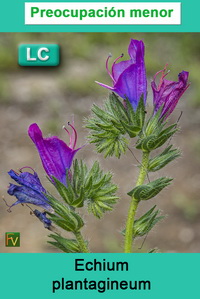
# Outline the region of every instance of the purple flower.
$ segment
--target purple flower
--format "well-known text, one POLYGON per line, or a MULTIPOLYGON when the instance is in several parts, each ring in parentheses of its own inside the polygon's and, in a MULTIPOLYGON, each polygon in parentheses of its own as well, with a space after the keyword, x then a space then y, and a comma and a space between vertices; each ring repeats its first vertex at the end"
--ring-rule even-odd
POLYGON ((33 211, 34 215, 43 223, 45 228, 50 229, 51 227, 52 221, 46 217, 46 212, 41 212, 36 209, 36 210, 33 211))
POLYGON ((178 75, 179 80, 178 82, 174 81, 170 81, 163 78, 170 72, 165 73, 166 69, 166 66, 164 69, 156 73, 154 77, 154 79, 151 84, 153 92, 154 114, 158 111, 161 106, 163 106, 161 114, 161 118, 164 117, 165 119, 172 113, 176 106, 180 98, 187 89, 189 87, 188 80, 189 72, 183 71, 178 75), (159 83, 157 87, 155 80, 157 76, 160 72, 162 75, 159 83))
POLYGON ((14 196, 18 199, 17 200, 16 202, 10 206, 10 208, 20 203, 26 203, 35 205, 43 208, 46 210, 51 211, 53 210, 48 201, 48 200, 43 193, 46 193, 46 191, 43 187, 36 172, 32 174, 28 172, 23 172, 19 174, 13 170, 10 170, 8 173, 13 180, 14 180, 20 185, 16 185, 11 183, 9 186, 7 191, 9 195, 14 196))
POLYGON ((77 133, 75 129, 72 125, 68 123, 73 130, 73 135, 64 127, 70 137, 70 141, 69 146, 57 137, 55 136, 47 138, 43 138, 42 132, 41 131, 37 124, 33 123, 35 124, 30 125, 28 132, 29 135, 36 147, 40 156, 43 166, 47 174, 50 178, 55 177, 64 184, 66 185, 66 177, 67 173, 70 168, 75 154, 81 148, 75 149, 77 138, 77 133))
POLYGON ((146 103, 147 89, 147 83, 145 66, 144 59, 144 45, 143 41, 140 41, 131 39, 128 49, 128 53, 130 57, 130 60, 123 61, 116 63, 123 55, 123 54, 114 60, 112 67, 111 72, 109 71, 108 66, 108 61, 111 56, 109 55, 106 61, 106 67, 107 71, 113 82, 113 87, 95 81, 100 85, 111 90, 111 91, 115 92, 124 99, 128 98, 135 111, 142 94, 144 98, 144 103, 146 103))

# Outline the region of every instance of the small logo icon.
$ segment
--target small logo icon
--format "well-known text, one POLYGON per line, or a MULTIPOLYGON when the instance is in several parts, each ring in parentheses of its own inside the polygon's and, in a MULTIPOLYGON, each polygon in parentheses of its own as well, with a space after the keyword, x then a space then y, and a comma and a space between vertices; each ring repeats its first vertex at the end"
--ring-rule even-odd
POLYGON ((5 246, 8 247, 20 247, 20 233, 18 232, 6 232, 5 235, 5 246))

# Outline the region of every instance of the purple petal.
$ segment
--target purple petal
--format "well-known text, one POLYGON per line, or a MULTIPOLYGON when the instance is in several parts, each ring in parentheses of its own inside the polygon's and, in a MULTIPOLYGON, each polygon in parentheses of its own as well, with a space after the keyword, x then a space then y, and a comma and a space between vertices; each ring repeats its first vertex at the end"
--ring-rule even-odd
POLYGON ((36 217, 43 223, 45 228, 50 229, 52 222, 51 220, 46 217, 46 212, 43 212, 43 213, 37 210, 33 210, 35 211, 33 212, 36 217))
POLYGON ((118 63, 114 64, 113 63, 112 69, 112 73, 113 77, 115 80, 116 82, 119 78, 119 77, 121 74, 122 73, 132 64, 132 61, 130 60, 125 60, 127 61, 122 61, 118 63))
POLYGON ((112 68, 112 73, 111 75, 106 64, 108 72, 113 81, 113 87, 97 82, 99 85, 117 93, 117 94, 123 98, 128 98, 135 111, 142 95, 146 104, 147 87, 147 83, 145 66, 144 59, 144 45, 143 41, 140 41, 131 39, 128 49, 129 57, 130 55, 130 60, 122 61, 118 63, 117 62, 122 56, 118 57, 114 62, 112 68))
POLYGON ((141 41, 131 39, 128 50, 129 55, 131 59, 126 61, 122 61, 118 63, 114 64, 113 63, 112 72, 113 78, 114 78, 116 82, 119 78, 119 77, 131 64, 140 63, 144 64, 144 43, 141 41))
POLYGON ((163 104, 162 114, 161 112, 161 117, 165 116, 166 119, 171 113, 172 113, 176 106, 179 100, 182 95, 186 90, 189 86, 188 81, 189 72, 183 71, 179 74, 179 80, 178 82, 174 81, 171 81, 164 79, 164 69, 159 86, 156 85, 155 78, 151 85, 152 86, 153 94, 154 109, 154 113, 156 113, 163 104))
POLYGON ((66 178, 67 170, 70 169, 72 162, 74 156, 79 149, 74 150, 69 147, 61 140, 56 136, 48 138, 43 138, 42 133, 40 129, 37 124, 32 124, 29 128, 28 133, 30 137, 36 146, 38 151, 44 168, 49 177, 55 176, 59 180, 66 185, 66 178))
POLYGON ((35 174, 32 174, 28 172, 23 172, 19 174, 14 171, 15 170, 10 170, 8 173, 13 180, 14 180, 21 185, 24 185, 33 189, 36 191, 40 192, 44 192, 45 193, 46 191, 42 185, 38 176, 36 172, 33 173, 35 174))
POLYGON ((145 49, 144 45, 143 41, 142 41, 131 39, 131 41, 129 45, 128 51, 129 55, 133 62, 133 63, 140 62, 144 62, 144 56, 145 52, 144 47, 145 49))
POLYGON ((120 76, 117 82, 114 86, 114 91, 119 94, 123 99, 128 98, 132 105, 134 109, 135 111, 136 109, 139 101, 142 95, 144 96, 144 102, 146 102, 146 91, 147 87, 146 74, 143 65, 133 64, 125 70, 120 76))
POLYGON ((12 207, 20 203, 26 203, 36 205, 41 207, 47 210, 52 211, 52 209, 48 202, 47 198, 41 193, 34 190, 34 189, 24 186, 19 186, 12 184, 11 183, 7 191, 9 195, 14 196, 18 199, 17 200, 13 205, 10 206, 12 207))

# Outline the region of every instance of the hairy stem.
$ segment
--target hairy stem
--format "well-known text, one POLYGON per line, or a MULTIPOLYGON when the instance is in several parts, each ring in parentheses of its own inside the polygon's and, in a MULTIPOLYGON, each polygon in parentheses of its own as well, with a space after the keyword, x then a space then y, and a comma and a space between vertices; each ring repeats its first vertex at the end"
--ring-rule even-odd
POLYGON ((89 253, 89 250, 82 235, 80 231, 79 232, 75 232, 74 234, 77 240, 82 253, 89 253))
MULTIPOLYGON (((133 226, 135 218, 136 211, 139 203, 140 202, 133 197, 132 198, 128 213, 126 225, 125 240, 125 245, 124 252, 127 253, 131 253, 132 251, 133 236, 134 228, 133 226)), ((142 161, 138 178, 136 184, 136 186, 142 185, 144 182, 147 174, 147 170, 149 159, 149 152, 143 152, 143 154, 142 161)))

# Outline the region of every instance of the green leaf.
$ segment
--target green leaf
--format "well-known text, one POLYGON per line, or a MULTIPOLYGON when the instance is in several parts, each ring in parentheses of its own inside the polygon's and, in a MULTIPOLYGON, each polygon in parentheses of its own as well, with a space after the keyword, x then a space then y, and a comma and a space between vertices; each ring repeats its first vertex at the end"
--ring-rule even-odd
POLYGON ((48 241, 46 242, 54 246, 55 247, 56 247, 62 251, 68 253, 68 252, 65 247, 58 243, 59 242, 48 241))
POLYGON ((141 127, 139 126, 134 126, 124 122, 121 122, 124 128, 131 138, 133 138, 137 136, 141 130, 141 127))
POLYGON ((82 219, 79 214, 75 213, 73 210, 73 208, 67 206, 63 203, 56 199, 50 195, 49 194, 45 194, 45 195, 48 199, 50 201, 50 205, 51 205, 55 212, 55 214, 49 213, 47 210, 47 214, 50 216, 50 220, 51 220, 58 226, 64 229, 65 230, 74 232, 79 231, 84 224, 84 223, 82 219))
POLYGON ((49 213, 51 220, 59 226, 66 230, 71 231, 75 231, 80 229, 84 225, 82 218, 72 210, 76 207, 82 207, 86 202, 88 209, 88 211, 93 213, 97 217, 102 217, 104 212, 112 210, 113 206, 116 202, 119 196, 116 196, 117 186, 112 183, 112 175, 110 172, 104 173, 100 168, 99 162, 96 161, 89 170, 86 165, 83 161, 74 160, 72 170, 71 168, 72 177, 71 181, 67 176, 67 187, 60 182, 55 178, 53 178, 55 183, 54 185, 61 196, 68 205, 68 206, 58 200, 49 194, 45 194, 49 200, 52 207, 55 211, 56 215, 49 213), (64 219, 60 219, 61 216, 64 219))
POLYGON ((160 107, 160 108, 155 115, 154 115, 148 120, 145 130, 145 135, 148 136, 156 133, 160 131, 166 123, 163 123, 161 119, 160 118, 162 112, 163 106, 160 107))
POLYGON ((131 191, 127 194, 132 197, 139 201, 142 200, 147 200, 151 198, 156 196, 162 189, 169 185, 172 180, 171 178, 161 177, 163 178, 160 178, 147 184, 144 184, 136 187, 131 191))
POLYGON ((150 252, 147 253, 157 253, 158 249, 154 248, 148 251, 150 252))
POLYGON ((69 215, 70 211, 69 207, 68 207, 63 203, 52 196, 48 194, 45 194, 45 195, 49 201, 50 203, 50 204, 54 210, 57 214, 65 219, 69 215))
POLYGON ((158 122, 154 129, 150 135, 146 133, 146 130, 144 130, 144 134, 141 135, 140 138, 137 143, 136 147, 137 149, 141 149, 144 151, 149 152, 161 146, 170 138, 177 132, 177 124, 170 125, 170 126, 165 129, 163 129, 166 124, 165 124, 158 122))
POLYGON ((49 218, 52 222, 61 228, 67 231, 72 232, 76 231, 76 223, 72 222, 71 219, 65 219, 65 220, 57 216, 53 215, 52 214, 49 218))
MULTIPOLYGON (((154 211, 156 206, 156 204, 154 207, 150 209, 150 210, 138 219, 134 221, 133 228, 133 238, 140 237, 141 237, 147 234, 156 224, 157 223, 165 217, 163 216, 158 216, 158 215, 160 212, 160 210, 158 210, 154 211)), ((122 232, 124 236, 125 234, 125 230, 122 232)))
MULTIPOLYGON (((55 184, 55 186, 60 195, 66 203, 70 205, 75 199, 75 195, 72 188, 70 188, 70 184, 68 180, 68 186, 67 188, 64 184, 54 177, 53 176, 53 180, 55 184)), ((67 176, 68 178, 68 175, 67 176)))
POLYGON ((175 159, 181 155, 180 151, 177 149, 175 149, 171 150, 172 146, 173 145, 170 145, 160 154, 159 155, 154 157, 149 160, 148 171, 154 172, 159 170, 175 159))
POLYGON ((145 137, 139 140, 139 141, 136 146, 137 149, 140 149, 144 151, 149 152, 156 148, 157 136, 155 135, 152 135, 145 137))
MULTIPOLYGON (((129 122, 129 114, 127 113, 127 109, 125 107, 119 99, 113 92, 109 97, 110 101, 107 102, 105 107, 108 108, 110 107, 113 112, 114 110, 116 114, 117 113, 118 118, 116 119, 123 119, 123 121, 129 122), (109 106, 106 105, 110 104, 109 105, 109 106)), ((134 110, 132 109, 131 109, 132 111, 134 110)))
POLYGON ((49 237, 55 240, 57 242, 48 241, 48 243, 52 244, 52 245, 57 247, 61 250, 67 253, 79 253, 81 252, 77 241, 73 239, 68 239, 64 238, 59 235, 50 234, 49 237))
POLYGON ((143 99, 141 98, 136 112, 134 112, 133 107, 127 99, 124 106, 116 95, 113 92, 110 96, 108 101, 106 101, 103 108, 93 105, 92 110, 92 114, 90 118, 86 119, 86 127, 91 130, 88 139, 90 143, 94 143, 96 145, 96 149, 98 153, 104 153, 104 157, 112 156, 114 155, 118 158, 125 153, 128 147, 129 141, 128 135, 131 139, 132 138, 138 135, 142 128, 144 123, 145 113, 145 109, 143 99))
POLYGON ((136 118, 136 123, 139 128, 142 129, 143 125, 144 125, 145 115, 146 112, 145 111, 144 96, 142 95, 138 104, 137 109, 135 114, 136 118))
POLYGON ((73 201, 73 207, 80 207, 78 208, 83 207, 84 201, 84 190, 82 186, 80 189, 80 192, 75 201, 73 201))
POLYGON ((127 98, 125 101, 126 106, 126 110, 130 121, 133 125, 133 123, 136 124, 136 117, 135 112, 129 100, 127 98))
MULTIPOLYGON (((178 129, 177 128, 168 130, 170 128, 166 128, 168 129, 162 131, 159 135, 156 141, 156 143, 154 147, 154 149, 155 149, 161 146, 170 138, 176 133, 178 129)), ((173 128, 172 125, 171 127, 173 128)))
POLYGON ((136 220, 134 224, 134 229, 133 238, 140 237, 141 237, 147 234, 157 223, 163 219, 164 219, 164 216, 162 216, 156 217, 159 212, 159 210, 152 215, 153 216, 148 218, 150 219, 144 219, 146 220, 142 222, 144 223, 140 223, 140 219, 136 220))
POLYGON ((83 227, 84 223, 81 217, 76 213, 72 211, 69 211, 68 215, 65 215, 65 217, 60 217, 60 216, 48 213, 49 215, 49 219, 55 223, 58 226, 67 231, 76 232, 80 230, 83 227))

